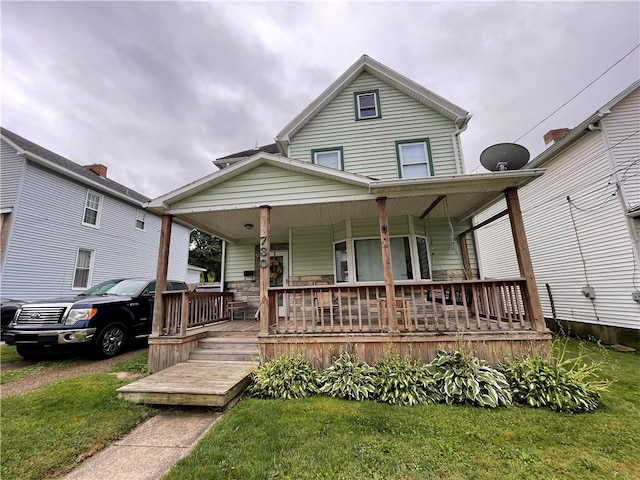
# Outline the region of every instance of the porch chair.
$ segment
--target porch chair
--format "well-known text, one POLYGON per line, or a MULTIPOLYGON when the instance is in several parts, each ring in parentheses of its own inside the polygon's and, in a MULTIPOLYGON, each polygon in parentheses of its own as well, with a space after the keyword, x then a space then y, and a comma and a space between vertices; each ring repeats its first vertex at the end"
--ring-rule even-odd
POLYGON ((337 297, 333 298, 331 292, 327 291, 317 292, 314 296, 314 304, 317 314, 317 318, 316 322, 320 323, 323 318, 325 318, 325 314, 330 320, 332 312, 334 318, 337 318, 339 308, 338 299, 337 297))
POLYGON ((240 314, 242 320, 246 320, 246 313, 247 303, 246 299, 244 300, 236 300, 227 302, 226 312, 228 317, 231 321, 235 320, 236 313, 240 314))

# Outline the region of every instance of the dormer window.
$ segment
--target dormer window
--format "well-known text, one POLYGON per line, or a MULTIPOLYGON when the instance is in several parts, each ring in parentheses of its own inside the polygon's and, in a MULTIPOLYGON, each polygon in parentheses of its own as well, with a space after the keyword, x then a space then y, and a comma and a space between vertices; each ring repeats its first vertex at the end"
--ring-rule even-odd
POLYGON ((312 163, 323 166, 333 168, 339 170, 344 170, 343 153, 342 147, 329 147, 331 148, 313 149, 311 150, 312 163))
POLYGON ((355 92, 354 97, 355 104, 356 120, 363 120, 376 118, 380 118, 381 114, 379 94, 379 90, 371 90, 373 91, 359 92, 355 92))
POLYGON ((399 178, 423 178, 435 175, 434 174, 431 156, 430 142, 428 138, 425 139, 396 141, 396 150, 399 174, 399 178))

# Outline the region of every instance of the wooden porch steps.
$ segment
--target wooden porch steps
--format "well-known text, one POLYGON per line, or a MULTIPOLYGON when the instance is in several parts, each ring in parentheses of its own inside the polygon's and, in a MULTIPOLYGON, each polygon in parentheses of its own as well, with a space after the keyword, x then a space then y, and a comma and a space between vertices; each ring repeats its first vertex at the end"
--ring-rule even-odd
POLYGON ((224 407, 242 392, 250 382, 250 373, 258 367, 258 362, 236 361, 212 361, 191 360, 178 364, 122 387, 117 390, 119 398, 134 403, 168 405, 224 407))
POLYGON ((259 357, 259 352, 257 338, 254 334, 253 336, 211 336, 204 338, 199 341, 199 349, 191 352, 189 359, 194 360, 221 361, 258 361, 259 357))

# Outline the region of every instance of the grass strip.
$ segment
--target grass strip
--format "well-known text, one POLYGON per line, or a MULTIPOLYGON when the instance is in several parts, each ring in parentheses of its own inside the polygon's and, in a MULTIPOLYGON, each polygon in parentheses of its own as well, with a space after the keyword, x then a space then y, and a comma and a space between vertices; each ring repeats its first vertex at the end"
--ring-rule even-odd
POLYGON ((604 350, 595 345, 568 341, 567 356, 576 356, 580 350, 590 358, 604 361, 605 370, 617 380, 603 396, 603 404, 599 410, 590 414, 565 414, 519 406, 497 409, 440 405, 400 407, 371 402, 352 402, 324 397, 317 397, 295 400, 271 400, 245 399, 216 424, 189 456, 178 463, 164 480, 201 479, 350 479, 522 479, 561 478, 565 479, 640 478, 640 377, 640 356, 604 350))
POLYGON ((37 480, 68 472, 87 455, 100 449, 124 435, 140 422, 155 412, 151 408, 118 400, 115 390, 128 382, 120 381, 113 374, 101 373, 56 382, 25 394, 3 399, 0 417, 2 425, 2 447, 0 455, 0 477, 4 480, 37 480))

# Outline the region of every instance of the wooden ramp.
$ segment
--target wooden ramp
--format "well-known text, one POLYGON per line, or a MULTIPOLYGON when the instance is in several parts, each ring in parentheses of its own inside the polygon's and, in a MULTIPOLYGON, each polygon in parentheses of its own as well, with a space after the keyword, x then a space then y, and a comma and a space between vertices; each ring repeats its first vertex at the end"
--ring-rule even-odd
POLYGON ((135 403, 171 405, 224 407, 243 391, 250 382, 250 373, 258 367, 258 362, 250 361, 213 361, 189 360, 166 369, 122 387, 117 390, 119 398, 135 403))

